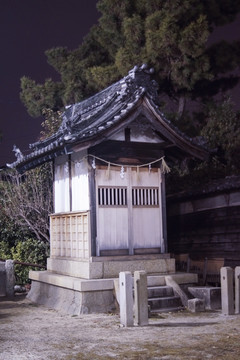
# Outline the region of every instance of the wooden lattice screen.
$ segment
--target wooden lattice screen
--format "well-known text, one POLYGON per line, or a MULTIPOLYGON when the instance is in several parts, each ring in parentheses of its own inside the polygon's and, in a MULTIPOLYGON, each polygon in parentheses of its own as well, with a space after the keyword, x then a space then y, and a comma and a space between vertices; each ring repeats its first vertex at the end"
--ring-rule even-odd
POLYGON ((90 257, 89 232, 89 212, 82 212, 84 213, 59 214, 55 214, 50 216, 51 226, 50 231, 51 257, 65 257, 87 259, 90 257))

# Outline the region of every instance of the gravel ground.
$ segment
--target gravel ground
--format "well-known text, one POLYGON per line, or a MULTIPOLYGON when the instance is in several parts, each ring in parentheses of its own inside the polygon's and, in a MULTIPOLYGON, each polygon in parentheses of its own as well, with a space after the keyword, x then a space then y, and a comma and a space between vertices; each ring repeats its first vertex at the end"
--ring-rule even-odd
POLYGON ((149 326, 125 328, 120 326, 118 314, 95 314, 75 316, 66 315, 60 312, 41 306, 32 303, 23 296, 16 296, 12 301, 0 297, 0 360, 23 360, 27 359, 42 360, 74 360, 81 359, 85 360, 102 359, 156 359, 175 360, 192 359, 203 360, 207 359, 222 360, 240 360, 240 315, 224 316, 219 311, 194 314, 184 311, 176 313, 169 313, 157 315, 149 319, 149 326))

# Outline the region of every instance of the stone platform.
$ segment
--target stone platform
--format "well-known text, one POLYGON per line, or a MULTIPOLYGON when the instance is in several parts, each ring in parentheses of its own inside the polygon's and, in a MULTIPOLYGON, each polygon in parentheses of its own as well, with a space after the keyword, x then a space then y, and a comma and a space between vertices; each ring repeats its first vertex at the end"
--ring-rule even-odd
MULTIPOLYGON (((99 279, 83 279, 78 277, 68 276, 47 271, 30 271, 29 277, 32 281, 32 285, 31 290, 28 295, 29 299, 34 302, 45 305, 50 308, 56 309, 72 315, 77 315, 85 313, 100 313, 112 311, 116 309, 118 295, 118 277, 99 279)), ((178 284, 190 284, 197 283, 197 274, 180 273, 171 275, 178 284)), ((164 286, 166 283, 164 274, 155 274, 147 276, 148 286, 164 286)))
POLYGON ((170 274, 175 272, 175 259, 170 258, 170 254, 154 254, 150 255, 134 255, 118 256, 92 257, 87 260, 83 260, 68 258, 48 258, 47 263, 47 269, 52 272, 59 274, 82 278, 85 279, 101 279, 118 277, 120 272, 125 271, 133 272, 139 270, 144 270, 149 274, 155 273, 170 274))

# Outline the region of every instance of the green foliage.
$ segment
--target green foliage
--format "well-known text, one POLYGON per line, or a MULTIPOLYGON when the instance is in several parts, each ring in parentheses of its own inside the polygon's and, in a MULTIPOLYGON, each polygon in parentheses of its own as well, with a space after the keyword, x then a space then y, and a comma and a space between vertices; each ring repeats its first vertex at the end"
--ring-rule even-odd
POLYGON ((229 172, 236 172, 240 171, 240 155, 239 151, 240 137, 240 112, 234 110, 234 104, 229 97, 218 103, 214 103, 216 104, 210 106, 208 113, 206 125, 203 128, 201 133, 207 140, 210 146, 217 149, 217 154, 219 161, 226 165, 229 172))
POLYGON ((118 80, 118 73, 117 68, 114 63, 114 65, 111 65, 104 67, 104 69, 100 66, 96 66, 89 68, 86 74, 86 78, 88 82, 88 84, 92 86, 93 90, 94 89, 94 87, 97 92, 99 86, 95 85, 101 83, 103 87, 104 88, 110 85, 116 81, 118 80))
POLYGON ((46 82, 42 85, 38 84, 33 80, 24 76, 21 80, 21 92, 20 97, 22 101, 27 108, 28 111, 31 116, 36 117, 40 116, 43 109, 48 108, 52 108, 50 109, 56 110, 62 107, 63 105, 61 94, 63 89, 62 84, 58 83, 54 83, 51 79, 46 80, 46 82))
POLYGON ((12 246, 17 242, 22 240, 22 239, 33 235, 32 232, 25 228, 25 229, 17 225, 15 221, 7 216, 3 211, 1 207, 0 218, 0 241, 7 243, 11 246, 12 246))
POLYGON ((217 179, 226 177, 230 175, 225 165, 220 162, 217 156, 213 156, 209 161, 201 162, 197 161, 193 161, 189 163, 184 162, 181 164, 176 164, 171 167, 171 173, 167 174, 166 189, 168 194, 173 194, 178 193, 184 191, 194 191, 203 187, 217 179))
POLYGON ((4 260, 11 259, 11 247, 10 247, 8 242, 4 241, 0 241, 0 259, 4 260))
MULTIPOLYGON (((46 266, 46 261, 49 254, 49 244, 44 243, 35 239, 29 238, 29 239, 18 241, 18 239, 12 247, 10 243, 4 241, 0 241, 0 259, 5 259, 5 260, 9 259, 16 260, 21 262, 34 264, 46 266)), ((40 268, 30 266, 26 266, 19 264, 15 264, 15 272, 16 282, 19 284, 25 284, 29 282, 28 276, 29 270, 39 270, 40 268)))
MULTIPOLYGON (((35 239, 28 239, 17 243, 11 250, 12 259, 27 263, 31 263, 41 265, 46 265, 46 260, 49 255, 49 245, 35 239)), ((29 267, 31 266, 24 266, 16 263, 15 268, 16 283, 26 284, 29 281, 28 276, 29 270, 39 270, 39 268, 29 267)))
MULTIPOLYGON (((55 111, 61 109, 64 105, 78 102, 122 77, 135 65, 146 63, 155 68, 155 76, 160 85, 160 92, 167 95, 177 103, 175 111, 179 109, 178 103, 179 99, 200 99, 204 103, 207 97, 212 97, 220 91, 225 91, 235 85, 238 80, 238 76, 230 76, 226 73, 233 70, 238 66, 240 58, 239 41, 232 44, 225 42, 217 43, 207 48, 208 38, 214 27, 233 21, 240 10, 240 4, 238 0, 225 1, 221 0, 202 1, 194 0, 175 1, 169 0, 99 0, 97 4, 98 9, 101 14, 98 25, 93 26, 81 45, 75 50, 71 51, 61 47, 46 51, 48 63, 60 74, 61 81, 56 83, 50 80, 41 85, 26 77, 22 78, 21 93, 21 98, 30 113, 35 116, 41 114, 43 108, 49 108, 55 111)), ((180 117, 183 112, 180 108, 180 117)))
POLYGON ((41 124, 43 129, 40 134, 41 135, 40 139, 42 140, 54 134, 58 129, 60 125, 62 120, 61 117, 61 112, 59 111, 55 111, 55 112, 51 109, 43 109, 42 111, 42 115, 43 115, 45 119, 43 123, 41 124))
MULTIPOLYGON (((209 1, 187 0, 99 0, 96 5, 101 15, 98 24, 93 27, 80 46, 72 51, 62 47, 49 50, 45 53, 49 63, 60 74, 60 82, 55 83, 49 79, 41 86, 31 79, 23 78, 21 97, 29 112, 35 115, 41 113, 44 108, 51 109, 56 113, 64 105, 78 102, 121 78, 135 65, 147 64, 155 69, 155 78, 160 86, 159 94, 169 106, 165 106, 164 112, 182 130, 192 136, 204 135, 213 147, 218 149, 214 162, 199 168, 195 165, 196 174, 206 177, 205 172, 214 177, 217 173, 238 172, 239 157, 237 147, 239 140, 239 115, 235 114, 231 104, 224 104, 209 108, 205 105, 215 101, 215 95, 226 92, 238 83, 239 77, 236 72, 240 59, 240 40, 232 43, 223 41, 209 45, 209 37, 215 27, 229 23, 235 19, 240 10, 240 2, 236 0, 213 0, 209 1), (194 111, 189 111, 188 103, 194 101, 194 111)), ((47 119, 44 137, 55 130, 56 118, 53 112, 47 119)))
MULTIPOLYGON (((203 185, 211 182, 217 179, 240 174, 240 154, 239 150, 240 138, 240 112, 235 110, 235 105, 229 96, 220 101, 209 104, 204 115, 205 125, 202 126, 201 134, 205 139, 213 154, 207 162, 199 162, 193 161, 187 162, 185 161, 181 164, 176 164, 171 167, 171 173, 167 175, 167 189, 168 193, 173 193, 181 191, 185 189, 189 190, 198 188, 203 185)), ((188 126, 187 130, 190 130, 188 126)))

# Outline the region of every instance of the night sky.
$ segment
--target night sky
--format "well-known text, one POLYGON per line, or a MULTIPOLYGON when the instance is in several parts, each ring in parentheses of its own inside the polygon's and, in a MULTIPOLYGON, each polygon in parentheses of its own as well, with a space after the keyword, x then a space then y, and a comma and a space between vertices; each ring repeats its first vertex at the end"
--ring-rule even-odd
MULTIPOLYGON (((96 0, 0 0, 0 39, 1 43, 0 78, 0 130, 3 136, 0 146, 0 166, 16 160, 12 150, 14 143, 23 153, 28 150, 28 144, 36 141, 40 132, 42 119, 36 119, 29 116, 24 106, 19 99, 20 87, 20 77, 28 76, 40 83, 44 82, 46 78, 58 79, 57 74, 51 66, 47 64, 45 50, 64 45, 70 49, 76 49, 93 24, 97 23, 99 15, 96 9, 96 0)), ((238 21, 226 27, 218 29, 213 38, 223 38, 237 40, 240 36, 240 15, 238 21)), ((233 95, 233 99, 239 103, 240 85, 233 95)))
POLYGON ((77 48, 81 43, 84 36, 86 35, 93 24, 97 23, 99 15, 96 9, 96 0, 0 0, 0 38, 1 46, 0 69, 0 130, 3 136, 0 146, 0 166, 4 166, 6 162, 11 162, 15 161, 15 156, 12 150, 14 143, 23 152, 28 149, 28 144, 35 142, 41 130, 41 125, 42 119, 36 119, 29 116, 24 106, 19 99, 20 87, 20 78, 23 76, 28 76, 37 81, 42 83, 47 78, 51 77, 56 80, 58 79, 55 70, 46 62, 45 50, 60 46, 65 46, 71 49, 77 48))

